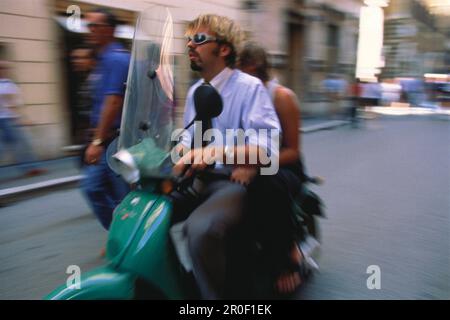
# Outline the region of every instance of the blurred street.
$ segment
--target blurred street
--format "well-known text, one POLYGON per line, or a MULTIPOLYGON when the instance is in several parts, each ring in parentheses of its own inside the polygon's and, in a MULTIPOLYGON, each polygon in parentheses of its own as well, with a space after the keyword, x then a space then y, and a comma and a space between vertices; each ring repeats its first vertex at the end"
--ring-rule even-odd
POLYGON ((366 121, 367 126, 356 130, 346 127, 330 132, 320 132, 310 135, 305 135, 303 148, 309 173, 323 176, 326 180, 325 186, 316 189, 326 203, 328 219, 321 222, 323 243, 320 259, 321 272, 315 275, 297 297, 301 299, 450 299, 450 202, 448 196, 450 192, 450 147, 446 142, 450 132, 449 122, 428 118, 399 117, 366 121), (381 290, 369 290, 365 284, 369 275, 366 271, 369 265, 378 265, 381 270, 381 290))
MULTIPOLYGON (((327 130, 302 135, 302 147, 309 174, 323 176, 326 181, 324 186, 314 188, 324 200, 328 219, 321 221, 322 246, 319 261, 320 269, 295 297, 299 299, 450 299, 450 200, 450 147, 448 143, 450 122, 429 116, 417 117, 380 117, 366 122, 356 129, 346 125, 327 130), (368 290, 366 268, 375 264, 381 268, 381 290, 368 290)), ((66 269, 70 265, 78 265, 83 272, 101 264, 100 251, 106 242, 107 234, 95 219, 78 189, 54 191, 0 208, 0 299, 40 299, 67 279, 66 269)))

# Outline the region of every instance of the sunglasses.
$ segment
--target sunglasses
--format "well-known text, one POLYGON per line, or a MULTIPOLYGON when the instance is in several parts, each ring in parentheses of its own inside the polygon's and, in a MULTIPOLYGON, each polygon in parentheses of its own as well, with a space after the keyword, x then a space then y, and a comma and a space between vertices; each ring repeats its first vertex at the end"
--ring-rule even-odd
POLYGON ((200 45, 205 44, 209 42, 218 41, 218 40, 216 37, 209 35, 206 33, 198 33, 192 36, 188 36, 187 39, 192 42, 196 45, 200 45))

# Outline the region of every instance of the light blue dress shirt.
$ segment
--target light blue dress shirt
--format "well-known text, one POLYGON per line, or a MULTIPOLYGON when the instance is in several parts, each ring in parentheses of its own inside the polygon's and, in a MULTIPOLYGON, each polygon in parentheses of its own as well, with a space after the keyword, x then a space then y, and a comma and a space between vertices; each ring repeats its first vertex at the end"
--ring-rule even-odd
MULTIPOLYGON (((225 139, 227 129, 244 129, 242 130, 254 129, 258 134, 249 136, 247 143, 253 145, 265 148, 272 155, 279 155, 279 145, 271 143, 271 138, 276 136, 278 140, 281 135, 281 128, 279 120, 272 102, 267 90, 259 79, 237 70, 232 70, 226 67, 222 72, 215 77, 210 83, 221 95, 223 102, 223 111, 217 118, 212 119, 212 124, 213 128, 218 129, 223 135, 223 141, 214 141, 213 144, 220 146, 229 145, 225 139), (266 135, 260 133, 259 129, 267 129, 268 134, 266 135)), ((187 96, 184 114, 184 126, 186 126, 195 118, 194 93, 197 88, 205 81, 201 79, 189 89, 187 96)), ((190 134, 184 133, 181 139, 181 143, 187 147, 191 147, 191 139, 194 135, 194 126, 188 129, 190 134)))

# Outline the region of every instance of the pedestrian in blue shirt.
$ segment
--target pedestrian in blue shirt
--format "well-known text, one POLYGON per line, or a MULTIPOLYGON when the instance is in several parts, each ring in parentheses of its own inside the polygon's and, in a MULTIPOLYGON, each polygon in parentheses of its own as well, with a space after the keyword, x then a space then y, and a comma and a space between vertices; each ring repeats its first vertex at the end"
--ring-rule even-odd
POLYGON ((86 164, 84 171, 85 177, 82 183, 82 189, 95 214, 105 229, 109 229, 112 219, 112 213, 115 208, 129 191, 128 185, 108 167, 106 159, 106 151, 108 146, 113 140, 120 125, 120 122, 128 70, 130 55, 119 43, 115 42, 114 33, 117 22, 116 18, 108 10, 96 10, 86 15, 90 32, 88 36, 88 43, 95 48, 97 60, 95 68, 92 73, 93 105, 90 122, 93 134, 91 142, 86 150, 84 159, 86 164))

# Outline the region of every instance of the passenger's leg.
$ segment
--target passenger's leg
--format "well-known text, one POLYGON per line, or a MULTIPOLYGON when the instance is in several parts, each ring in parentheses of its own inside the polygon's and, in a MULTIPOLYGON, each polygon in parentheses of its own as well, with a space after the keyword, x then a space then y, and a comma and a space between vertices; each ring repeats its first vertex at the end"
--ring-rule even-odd
POLYGON ((250 218, 254 227, 254 233, 261 242, 265 250, 270 253, 270 259, 279 262, 289 252, 293 239, 294 241, 295 228, 292 210, 292 201, 291 190, 294 191, 297 184, 300 189, 301 185, 290 171, 281 168, 277 175, 269 176, 258 176, 249 187, 249 200, 251 208, 250 213, 250 218))
MULTIPOLYGON (((290 265, 299 261, 296 259, 292 259, 294 251, 296 248, 296 236, 297 227, 294 221, 294 214, 292 210, 292 195, 295 195, 301 189, 301 181, 291 170, 281 169, 275 176, 260 176, 249 186, 249 201, 251 209, 249 212, 254 234, 261 243, 267 255, 267 261, 271 264, 274 274, 280 274, 284 283, 291 280, 291 274, 287 271, 290 265)), ((298 285, 298 275, 294 274, 292 279, 295 281, 294 286, 298 285)))

